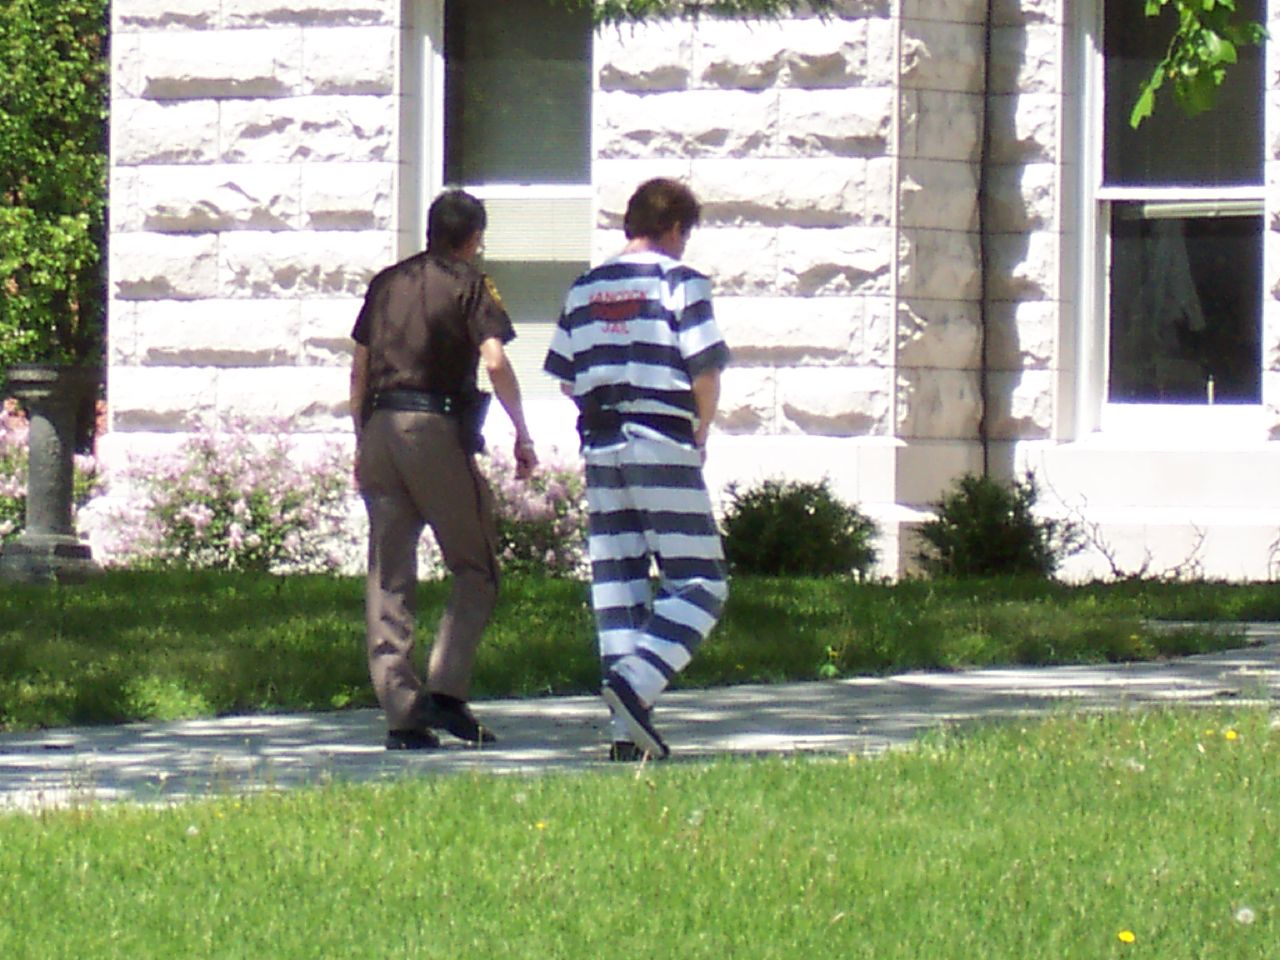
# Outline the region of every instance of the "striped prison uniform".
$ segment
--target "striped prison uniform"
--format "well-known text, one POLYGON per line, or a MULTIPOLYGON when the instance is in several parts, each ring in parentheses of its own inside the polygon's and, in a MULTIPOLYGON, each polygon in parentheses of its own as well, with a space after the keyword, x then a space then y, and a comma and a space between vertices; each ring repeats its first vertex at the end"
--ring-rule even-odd
POLYGON ((651 706, 676 673, 683 669, 717 622, 728 594, 724 555, 703 476, 701 452, 694 446, 695 408, 691 385, 700 372, 723 369, 730 355, 713 318, 709 279, 674 259, 655 251, 617 256, 582 275, 569 290, 543 369, 569 386, 582 414, 579 423, 586 469, 588 512, 588 549, 592 572, 592 595, 603 671, 617 670, 645 704, 651 706), (651 563, 659 574, 656 597, 650 583, 651 563))

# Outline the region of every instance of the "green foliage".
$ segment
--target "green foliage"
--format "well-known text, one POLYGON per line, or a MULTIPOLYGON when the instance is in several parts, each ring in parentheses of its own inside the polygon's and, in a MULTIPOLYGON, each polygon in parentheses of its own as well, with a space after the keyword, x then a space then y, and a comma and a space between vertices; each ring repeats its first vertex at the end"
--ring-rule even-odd
POLYGON ((15 362, 47 361, 72 362, 96 359, 101 342, 105 301, 101 263, 106 208, 107 0, 0 0, 0 357, 0 371, 15 362))
POLYGON ((770 575, 831 576, 853 573, 864 578, 878 557, 872 543, 877 531, 875 523, 851 505, 845 504, 832 494, 827 480, 811 483, 771 479, 743 492, 734 484, 727 489, 731 500, 723 521, 727 558, 734 572, 770 575))
POLYGON ((927 545, 916 557, 931 575, 957 577, 1024 575, 1052 577, 1062 559, 1083 547, 1082 535, 1072 522, 1034 516, 1037 490, 1033 474, 1027 473, 1026 478, 1007 487, 990 478, 969 474, 963 475, 936 506, 937 517, 921 526, 920 535, 927 545))
POLYGON ((1172 7, 1177 15, 1177 26, 1166 53, 1142 88, 1130 116, 1130 125, 1136 129, 1153 112, 1156 94, 1168 80, 1172 85, 1175 99, 1187 114, 1193 116, 1212 108, 1216 99, 1217 90, 1225 78, 1228 66, 1237 62, 1237 48, 1242 45, 1263 43, 1268 34, 1261 23, 1240 20, 1235 0, 1143 0, 1147 17, 1160 16, 1166 7, 1172 7))

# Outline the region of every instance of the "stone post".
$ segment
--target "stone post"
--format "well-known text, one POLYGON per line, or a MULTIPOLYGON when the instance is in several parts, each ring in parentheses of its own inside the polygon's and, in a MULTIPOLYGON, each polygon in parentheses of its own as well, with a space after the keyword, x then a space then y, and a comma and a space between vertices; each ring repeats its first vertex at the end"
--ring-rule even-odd
POLYGON ((24 533, 0 550, 0 579, 34 582, 82 579, 101 570, 93 559, 90 547, 76 536, 72 518, 73 473, 76 413, 87 393, 96 385, 98 372, 90 368, 34 364, 15 366, 9 370, 8 390, 23 403, 29 417, 29 459, 24 533))

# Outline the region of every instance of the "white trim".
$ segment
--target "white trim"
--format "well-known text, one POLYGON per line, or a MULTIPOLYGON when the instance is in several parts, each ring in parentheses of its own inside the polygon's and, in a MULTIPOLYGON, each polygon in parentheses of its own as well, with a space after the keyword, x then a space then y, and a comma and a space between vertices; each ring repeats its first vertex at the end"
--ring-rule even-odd
POLYGON ((1266 196, 1265 184, 1215 188, 1206 187, 1168 186, 1162 187, 1103 185, 1094 189, 1094 197, 1101 201, 1144 201, 1161 202, 1178 201, 1201 202, 1209 201, 1250 202, 1262 203, 1266 196))
POLYGON ((1102 412, 1101 433, 1111 436, 1133 438, 1138 441, 1135 446, 1154 444, 1169 449, 1201 449, 1207 446, 1240 446, 1268 441, 1266 411, 1262 404, 1220 404, 1216 405, 1174 404, 1104 403, 1102 412))

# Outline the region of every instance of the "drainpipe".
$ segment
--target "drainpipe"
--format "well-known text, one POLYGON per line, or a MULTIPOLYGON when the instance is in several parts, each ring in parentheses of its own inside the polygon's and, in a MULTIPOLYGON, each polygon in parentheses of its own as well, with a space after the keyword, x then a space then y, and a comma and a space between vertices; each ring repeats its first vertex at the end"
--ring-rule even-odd
POLYGON ((981 411, 978 423, 978 433, 982 454, 982 476, 989 476, 990 466, 988 355, 990 318, 988 309, 989 263, 987 216, 990 185, 992 56, 994 0, 987 0, 983 34, 984 73, 977 193, 978 256, 979 280, 978 302, 980 345, 979 387, 981 411))

